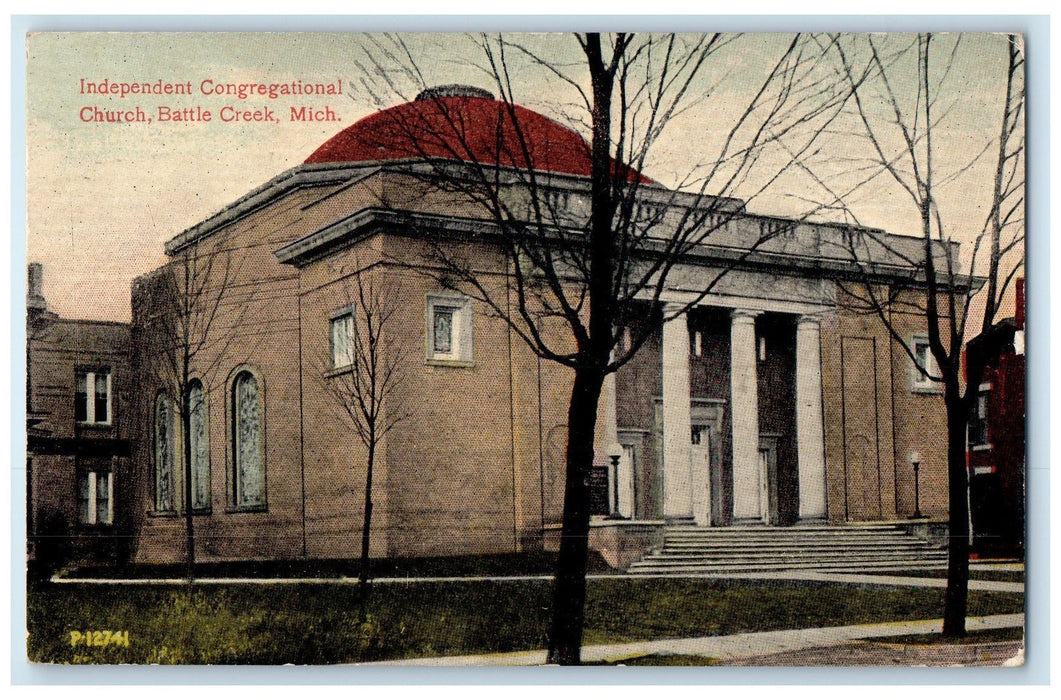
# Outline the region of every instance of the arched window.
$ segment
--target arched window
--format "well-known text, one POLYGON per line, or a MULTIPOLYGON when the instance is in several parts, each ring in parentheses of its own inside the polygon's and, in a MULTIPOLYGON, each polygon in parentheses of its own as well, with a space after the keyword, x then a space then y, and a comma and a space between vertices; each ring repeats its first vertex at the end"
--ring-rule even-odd
POLYGON ((174 418, 171 401, 165 393, 160 393, 156 399, 154 417, 154 484, 155 510, 159 512, 174 512, 174 467, 175 461, 174 418))
POLYGON ((263 448, 262 404, 258 379, 250 371, 240 371, 232 382, 232 441, 233 487, 234 505, 238 508, 257 508, 265 505, 265 474, 263 448))
POLYGON ((191 448, 191 478, 192 508, 199 511, 208 510, 211 504, 209 448, 208 429, 208 415, 205 392, 202 383, 197 379, 190 382, 188 390, 191 448))

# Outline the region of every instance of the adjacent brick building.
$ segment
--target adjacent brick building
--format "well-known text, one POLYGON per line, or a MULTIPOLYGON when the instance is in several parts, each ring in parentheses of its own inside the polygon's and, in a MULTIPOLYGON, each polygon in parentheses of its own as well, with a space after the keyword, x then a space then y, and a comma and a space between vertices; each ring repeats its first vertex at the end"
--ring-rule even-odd
POLYGON ((983 378, 969 428, 970 503, 974 553, 980 557, 1022 556, 1024 543, 1025 463, 1025 309, 1024 280, 1019 278, 1016 282, 1015 316, 998 323, 995 330, 1002 336, 998 352, 991 358, 983 378))
MULTIPOLYGON (((136 561, 180 561, 185 553, 185 503, 194 502, 197 560, 354 557, 359 550, 365 483, 365 451, 326 386, 349 369, 341 340, 359 276, 404 301, 387 331, 404 351, 403 382, 387 409, 409 414, 382 442, 374 477, 373 557, 509 552, 540 548, 561 515, 570 370, 536 357, 503 320, 431 264, 440 251, 479 271, 483 287, 502 291, 512 283, 511 261, 491 235, 491 220, 454 185, 431 181, 440 160, 492 162, 500 175, 533 165, 539 176, 534 196, 575 218, 585 213, 588 167, 585 145, 575 133, 528 110, 508 107, 477 90, 457 89, 383 111, 342 131, 307 159, 166 244, 171 264, 134 282, 132 351, 137 360, 135 478, 129 481, 136 561), (166 363, 174 344, 158 329, 167 313, 166 280, 203 278, 194 305, 205 318, 189 375, 199 397, 193 423, 193 495, 186 498, 172 392, 152 369, 166 363), (446 141, 414 144, 387 124, 438 120, 432 109, 441 103, 460 123, 470 150, 462 154, 446 141), (530 141, 513 145, 500 114, 519 121, 530 141)), ((618 467, 603 480, 605 511, 620 518, 595 525, 651 529, 673 520, 705 525, 906 519, 916 509, 910 451, 921 451, 920 511, 933 519, 946 519, 945 421, 941 396, 875 316, 852 311, 837 281, 851 278, 850 237, 871 234, 880 244, 879 285, 909 284, 921 240, 865 230, 751 214, 739 200, 712 200, 725 213, 708 242, 677 263, 659 306, 646 303, 639 323, 650 325, 650 338, 636 359, 606 381, 597 432, 599 463, 619 444, 618 467), (727 266, 733 269, 705 296, 705 280, 727 266), (693 300, 696 307, 672 320, 673 310, 693 300)), ((638 206, 662 218, 704 202, 660 186, 643 178, 638 206)), ((925 318, 897 312, 892 321, 915 353, 924 353, 925 318)), ((513 186, 513 203, 528 192, 513 186)))
POLYGON ((37 262, 29 266, 27 333, 27 532, 30 560, 41 560, 51 567, 71 560, 113 562, 128 556, 131 505, 125 487, 129 475, 129 441, 132 413, 128 390, 130 378, 128 324, 63 318, 48 310, 42 291, 43 267, 37 262))

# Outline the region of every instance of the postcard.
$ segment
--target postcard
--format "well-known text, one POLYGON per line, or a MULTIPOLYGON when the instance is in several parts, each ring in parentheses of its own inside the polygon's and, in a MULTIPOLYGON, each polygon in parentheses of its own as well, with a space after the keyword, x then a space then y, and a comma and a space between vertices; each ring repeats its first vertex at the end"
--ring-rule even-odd
POLYGON ((28 661, 35 664, 562 666, 1018 666, 1023 663, 1025 595, 1025 37, 998 33, 498 34, 39 32, 27 36, 26 524, 28 661))

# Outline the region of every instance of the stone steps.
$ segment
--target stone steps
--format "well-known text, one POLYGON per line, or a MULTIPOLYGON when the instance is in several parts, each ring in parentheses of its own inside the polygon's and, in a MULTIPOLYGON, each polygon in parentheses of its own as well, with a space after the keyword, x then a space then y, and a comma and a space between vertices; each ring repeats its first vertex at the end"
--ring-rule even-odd
POLYGON ((870 550, 856 551, 840 549, 821 550, 797 552, 785 551, 757 552, 753 551, 737 552, 662 553, 646 555, 641 561, 662 561, 679 563, 704 561, 723 562, 781 562, 806 561, 814 562, 823 561, 886 561, 894 559, 906 559, 917 560, 927 555, 924 551, 915 549, 874 551, 870 550))
POLYGON ((794 548, 805 549, 817 549, 842 548, 874 550, 892 548, 924 548, 924 543, 908 537, 893 537, 889 538, 875 537, 854 538, 848 537, 780 540, 770 539, 733 537, 728 539, 692 540, 666 538, 663 547, 669 551, 698 551, 702 550, 719 551, 733 550, 738 551, 760 551, 789 550, 794 548))
POLYGON ((639 562, 631 566, 627 573, 646 575, 713 575, 759 573, 791 571, 850 572, 867 574, 886 575, 890 572, 904 572, 914 570, 937 571, 945 565, 945 560, 941 560, 937 565, 922 559, 915 560, 899 560, 867 566, 864 562, 848 562, 836 561, 769 563, 754 565, 735 564, 731 565, 708 564, 696 565, 644 565, 639 562))
POLYGON ((791 570, 871 571, 880 572, 938 567, 946 565, 946 550, 913 536, 898 526, 886 524, 861 524, 836 526, 821 525, 784 527, 754 525, 711 528, 686 525, 667 527, 662 546, 629 567, 628 572, 659 575, 765 572, 791 570))

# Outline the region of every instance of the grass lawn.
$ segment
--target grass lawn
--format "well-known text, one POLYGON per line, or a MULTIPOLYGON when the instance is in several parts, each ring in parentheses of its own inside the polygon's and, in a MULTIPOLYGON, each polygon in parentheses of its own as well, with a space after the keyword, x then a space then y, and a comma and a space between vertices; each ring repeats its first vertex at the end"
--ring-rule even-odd
MULTIPOLYGON (((210 585, 189 592, 185 587, 145 585, 44 584, 31 587, 28 596, 29 656, 32 661, 70 663, 319 664, 533 649, 545 647, 552 584, 545 580, 390 584, 374 586, 369 624, 359 625, 357 586, 346 584, 210 585), (71 646, 72 631, 128 630, 128 645, 71 646)), ((781 581, 750 582, 668 579, 600 579, 589 581, 584 640, 586 644, 939 617, 942 609, 943 590, 781 581)), ((970 592, 970 616, 1023 611, 1023 597, 1017 594, 970 592)))
POLYGON ((970 580, 996 581, 1007 582, 1025 582, 1025 572, 1018 570, 980 570, 980 571, 970 571, 970 580))

